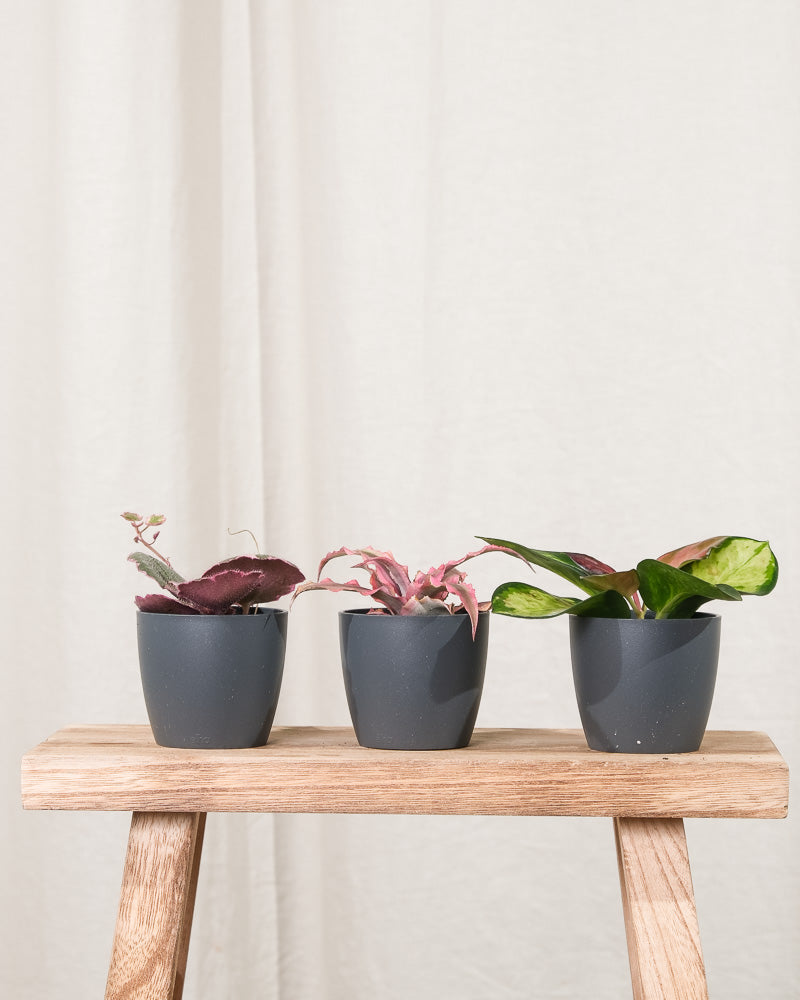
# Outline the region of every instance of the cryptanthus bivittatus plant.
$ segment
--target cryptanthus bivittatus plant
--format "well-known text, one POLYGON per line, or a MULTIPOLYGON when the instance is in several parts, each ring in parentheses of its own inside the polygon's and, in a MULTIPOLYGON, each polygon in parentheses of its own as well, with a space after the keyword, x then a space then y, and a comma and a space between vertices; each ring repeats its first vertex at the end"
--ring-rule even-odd
POLYGON ((499 545, 490 544, 457 559, 415 574, 412 578, 407 567, 400 564, 391 553, 370 547, 355 549, 343 547, 327 554, 321 561, 316 582, 310 581, 297 586, 292 602, 302 592, 311 590, 350 591, 372 598, 382 606, 370 610, 370 614, 415 615, 448 614, 464 612, 470 616, 473 638, 478 622, 478 612, 491 609, 491 601, 479 602, 474 589, 466 579, 466 573, 460 568, 464 562, 488 552, 505 552, 512 555, 517 554, 499 545), (340 583, 321 576, 329 561, 345 555, 355 556, 361 560, 352 568, 367 571, 369 584, 361 584, 355 579, 340 583))

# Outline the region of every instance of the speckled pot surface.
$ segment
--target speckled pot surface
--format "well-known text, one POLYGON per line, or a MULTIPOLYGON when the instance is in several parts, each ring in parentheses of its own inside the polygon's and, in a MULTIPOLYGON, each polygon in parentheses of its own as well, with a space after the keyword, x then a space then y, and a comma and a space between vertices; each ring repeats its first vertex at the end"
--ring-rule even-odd
POLYGON ((721 616, 699 613, 690 619, 673 620, 596 618, 571 616, 569 621, 573 676, 582 725, 590 749, 630 753, 678 753, 696 751, 701 744, 713 699, 719 651, 721 616))
POLYGON ((345 686, 353 725, 360 745, 373 748, 419 750, 451 749, 468 746, 474 728, 483 687, 488 642, 489 612, 480 612, 476 635, 473 641, 470 620, 467 614, 411 616, 371 615, 362 610, 340 612, 340 639, 345 686))
POLYGON ((283 671, 288 617, 286 610, 265 607, 250 615, 177 615, 137 612, 137 630, 141 676, 148 715, 156 742, 163 746, 203 749, 244 748, 264 745, 267 741, 277 705, 283 671))

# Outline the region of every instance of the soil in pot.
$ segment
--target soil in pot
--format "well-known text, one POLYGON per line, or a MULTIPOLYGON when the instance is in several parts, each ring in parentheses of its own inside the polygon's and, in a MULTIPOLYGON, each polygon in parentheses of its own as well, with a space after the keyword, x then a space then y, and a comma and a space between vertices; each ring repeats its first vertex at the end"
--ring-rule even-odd
POLYGON ((640 753, 677 753, 697 751, 702 741, 714 693, 719 650, 721 616, 698 612, 692 619, 624 619, 570 616, 570 639, 574 685, 584 732, 590 749, 611 752, 640 753))
POLYGON ((265 607, 250 615, 177 615, 136 612, 141 677, 148 715, 156 742, 163 746, 204 749, 237 748, 263 746, 267 741, 278 702, 284 663, 288 615, 285 610, 265 607))
POLYGON ((488 644, 489 612, 481 612, 474 641, 469 616, 464 613, 411 616, 369 614, 364 610, 340 612, 340 639, 345 688, 356 737, 361 746, 383 749, 410 750, 452 749, 467 746, 474 730, 482 692, 488 644))

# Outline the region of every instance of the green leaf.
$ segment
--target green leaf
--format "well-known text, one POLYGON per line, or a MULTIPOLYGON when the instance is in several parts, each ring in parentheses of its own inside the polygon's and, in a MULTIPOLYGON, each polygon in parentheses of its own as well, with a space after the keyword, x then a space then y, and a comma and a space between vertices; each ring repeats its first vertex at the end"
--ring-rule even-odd
MULTIPOLYGON (((592 576, 592 586, 598 591, 614 591, 618 593, 624 598, 631 597, 639 588, 639 578, 636 570, 631 570, 592 576)), ((630 610, 630 604, 625 606, 630 610)))
POLYGON ((160 525, 164 523, 166 519, 165 515, 161 514, 154 514, 149 516, 147 520, 147 526, 156 526, 160 525))
POLYGON ((530 584, 518 582, 508 582, 496 587, 492 597, 492 612, 522 618, 543 618, 552 617, 562 614, 581 602, 577 598, 559 597, 548 593, 530 584))
POLYGON ((583 600, 553 595, 529 584, 518 582, 511 582, 500 585, 495 591, 492 600, 492 612, 522 618, 550 618, 566 613, 584 616, 624 618, 630 615, 631 608, 622 596, 615 591, 606 591, 583 600))
POLYGON ((715 585, 728 585, 743 594, 764 596, 775 588, 778 577, 778 562, 768 542, 743 537, 731 536, 712 550, 704 557, 684 567, 685 571, 698 578, 715 585))
POLYGON ((169 566, 149 553, 133 552, 128 556, 128 560, 134 563, 140 571, 156 581, 164 589, 168 582, 183 583, 185 579, 169 566))
POLYGON ((612 568, 584 554, 533 549, 515 542, 481 536, 476 536, 491 544, 501 546, 515 552, 531 563, 554 573, 588 593, 595 593, 599 590, 592 582, 595 575, 613 572, 612 568))
POLYGON ((741 595, 732 586, 716 586, 697 577, 683 570, 677 569, 654 559, 647 559, 640 562, 637 567, 640 583, 640 592, 645 605, 655 613, 656 618, 690 618, 700 606, 711 600, 741 600, 741 595))
POLYGON ((617 590, 609 590, 589 597, 581 601, 568 612, 576 616, 604 618, 630 618, 632 609, 630 605, 617 590))
POLYGON ((136 513, 130 512, 125 512, 120 516, 125 520, 133 523, 141 521, 142 519, 140 515, 136 513))

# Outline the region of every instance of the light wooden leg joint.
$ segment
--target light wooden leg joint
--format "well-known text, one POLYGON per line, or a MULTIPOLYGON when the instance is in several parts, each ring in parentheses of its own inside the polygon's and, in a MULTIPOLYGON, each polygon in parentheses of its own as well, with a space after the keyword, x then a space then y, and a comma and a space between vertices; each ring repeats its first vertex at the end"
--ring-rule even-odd
POLYGON ((107 1000, 181 1000, 205 819, 204 813, 133 813, 128 844, 116 929, 105 996, 107 1000))
POLYGON ((622 898, 634 1000, 707 1000, 708 996, 683 819, 656 819, 618 818, 614 820, 622 898))

